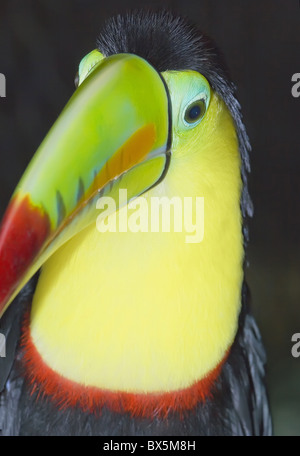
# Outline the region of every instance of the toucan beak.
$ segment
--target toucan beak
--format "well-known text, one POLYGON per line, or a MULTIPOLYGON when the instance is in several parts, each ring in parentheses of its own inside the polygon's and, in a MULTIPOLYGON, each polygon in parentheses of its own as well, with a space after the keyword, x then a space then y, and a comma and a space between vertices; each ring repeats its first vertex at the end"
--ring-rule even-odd
POLYGON ((170 127, 168 97, 165 85, 159 74, 142 58, 128 54, 120 54, 104 59, 77 89, 60 116, 42 143, 25 172, 12 197, 3 219, 0 234, 0 314, 1 316, 11 301, 30 278, 61 245, 88 225, 95 222, 97 217, 96 201, 103 195, 116 194, 116 187, 127 189, 128 200, 143 193, 162 179, 167 168, 169 159, 169 131, 170 127))

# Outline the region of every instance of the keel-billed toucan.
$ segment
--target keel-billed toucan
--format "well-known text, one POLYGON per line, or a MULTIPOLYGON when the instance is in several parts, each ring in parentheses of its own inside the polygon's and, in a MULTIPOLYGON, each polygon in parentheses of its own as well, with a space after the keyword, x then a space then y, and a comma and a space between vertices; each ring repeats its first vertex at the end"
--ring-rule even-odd
POLYGON ((255 435, 271 433, 271 422, 264 380, 264 351, 257 326, 248 309, 248 292, 244 280, 244 250, 248 235, 245 219, 253 213, 247 186, 249 144, 232 84, 215 45, 186 20, 164 11, 156 13, 136 12, 110 19, 105 25, 94 49, 80 62, 77 80, 77 89, 34 156, 13 195, 2 221, 0 239, 0 288, 1 332, 6 338, 6 356, 0 359, 1 402, 0 427, 4 435, 255 435), (181 212, 172 218, 168 230, 151 230, 154 214, 149 210, 152 200, 172 202, 161 206, 155 217, 166 211, 176 214, 174 198, 183 203, 181 212), (185 203, 192 213, 193 228, 202 230, 198 239, 174 225, 187 215, 185 203), (135 229, 125 229, 121 223, 135 216, 135 229), (195 212, 197 197, 203 203, 200 220, 195 212), (108 212, 108 196, 116 206, 108 212))

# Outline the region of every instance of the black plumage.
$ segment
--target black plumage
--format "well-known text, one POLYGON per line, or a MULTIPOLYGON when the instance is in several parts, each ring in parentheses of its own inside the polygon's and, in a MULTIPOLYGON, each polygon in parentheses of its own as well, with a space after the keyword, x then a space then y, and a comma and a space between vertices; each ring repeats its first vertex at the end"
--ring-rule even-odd
MULTIPOLYGON (((248 307, 249 295, 245 282, 242 291, 242 308, 239 319, 239 329, 227 360, 215 384, 210 398, 182 416, 170 412, 166 420, 155 415, 152 419, 144 418, 133 418, 127 414, 117 414, 105 408, 96 416, 77 408, 58 410, 52 402, 37 391, 32 394, 22 373, 22 349, 16 345, 19 339, 21 319, 25 309, 30 305, 37 279, 33 279, 22 291, 8 310, 1 322, 0 331, 8 335, 7 359, 1 359, 0 386, 2 392, 0 398, 0 425, 3 435, 174 435, 178 436, 201 435, 268 435, 272 432, 270 415, 264 379, 265 354, 258 329, 248 307)), ((230 110, 236 125, 242 162, 243 191, 241 201, 245 244, 248 239, 246 218, 252 215, 252 205, 247 186, 247 174, 250 170, 249 157, 250 144, 242 121, 239 104, 235 96, 235 88, 229 77, 221 55, 214 43, 186 20, 165 11, 156 13, 140 11, 135 11, 123 16, 117 16, 106 23, 97 41, 98 48, 106 56, 123 52, 136 54, 146 59, 159 71, 192 69, 201 73, 208 79, 212 87, 223 99, 230 110)))

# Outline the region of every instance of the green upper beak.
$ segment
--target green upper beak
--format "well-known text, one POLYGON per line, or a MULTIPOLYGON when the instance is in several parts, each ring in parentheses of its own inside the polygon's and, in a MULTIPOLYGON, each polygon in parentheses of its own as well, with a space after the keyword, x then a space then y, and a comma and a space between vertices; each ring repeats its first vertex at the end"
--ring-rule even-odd
POLYGON ((168 95, 163 80, 153 67, 140 57, 128 54, 119 54, 102 60, 82 83, 71 98, 36 153, 24 174, 13 195, 2 222, 0 234, 0 316, 23 286, 52 253, 65 242, 89 224, 95 222, 97 217, 96 202, 102 195, 115 195, 119 186, 127 190, 128 200, 143 193, 162 179, 169 163, 170 124, 168 95))

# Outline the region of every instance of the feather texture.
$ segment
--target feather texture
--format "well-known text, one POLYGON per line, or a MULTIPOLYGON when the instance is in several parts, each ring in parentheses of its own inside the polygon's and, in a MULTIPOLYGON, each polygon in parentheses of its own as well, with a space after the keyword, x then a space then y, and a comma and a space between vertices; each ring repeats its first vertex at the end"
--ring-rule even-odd
MULTIPOLYGON (((265 384, 265 355, 259 331, 253 317, 249 311, 249 293, 244 283, 242 294, 242 309, 239 320, 239 329, 227 360, 216 383, 212 392, 212 397, 197 405, 193 411, 185 412, 183 417, 176 413, 169 414, 167 420, 157 416, 150 418, 133 418, 128 415, 110 411, 104 407, 99 415, 90 414, 76 407, 63 410, 58 410, 53 403, 36 391, 31 394, 29 386, 22 374, 22 351, 18 345, 21 321, 25 305, 30 304, 35 286, 35 278, 23 289, 1 321, 1 332, 7 336, 7 358, 0 358, 0 434, 5 435, 149 435, 187 436, 192 435, 270 435, 272 431, 271 421, 265 384)), ((235 85, 231 82, 221 55, 214 43, 186 20, 163 10, 158 13, 134 11, 123 16, 118 16, 108 21, 98 39, 97 46, 105 56, 123 52, 136 54, 146 59, 159 71, 192 69, 204 75, 229 108, 236 126, 242 163, 243 191, 241 201, 243 224, 244 244, 248 241, 247 217, 252 215, 253 211, 247 184, 247 175, 250 170, 249 156, 250 144, 242 120, 239 104, 235 96, 235 85)))
POLYGON ((245 284, 243 290, 243 306, 240 318, 239 330, 227 361, 224 366, 212 392, 212 397, 203 403, 199 403, 193 411, 186 412, 183 416, 175 413, 171 414, 165 419, 155 416, 151 418, 133 418, 126 414, 112 412, 104 407, 99 416, 85 412, 78 408, 59 410, 46 398, 41 396, 37 390, 30 395, 30 388, 20 374, 22 370, 22 352, 19 351, 1 399, 0 423, 3 435, 120 435, 132 436, 137 435, 153 436, 158 435, 172 436, 205 435, 271 435, 272 428, 265 383, 265 355, 259 331, 253 317, 249 312, 248 305, 249 295, 245 284))

